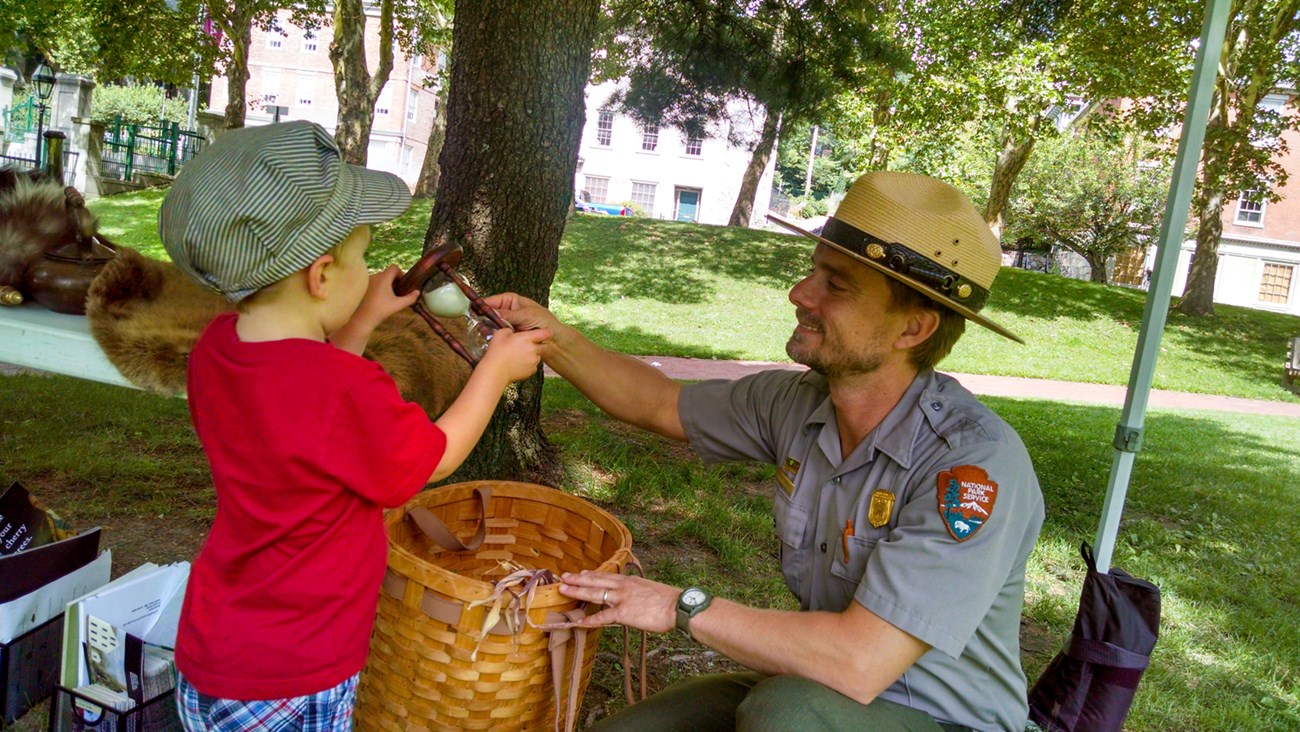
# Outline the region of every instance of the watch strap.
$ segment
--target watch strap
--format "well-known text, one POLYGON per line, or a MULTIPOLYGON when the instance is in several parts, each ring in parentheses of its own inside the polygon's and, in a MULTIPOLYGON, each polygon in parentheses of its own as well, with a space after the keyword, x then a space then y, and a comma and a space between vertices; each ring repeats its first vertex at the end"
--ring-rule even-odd
POLYGON ((676 611, 676 628, 689 639, 694 640, 690 630, 690 619, 707 609, 711 603, 712 595, 706 591, 695 587, 687 587, 679 596, 676 611), (704 600, 696 605, 687 605, 683 600, 687 593, 693 591, 704 595, 704 600))

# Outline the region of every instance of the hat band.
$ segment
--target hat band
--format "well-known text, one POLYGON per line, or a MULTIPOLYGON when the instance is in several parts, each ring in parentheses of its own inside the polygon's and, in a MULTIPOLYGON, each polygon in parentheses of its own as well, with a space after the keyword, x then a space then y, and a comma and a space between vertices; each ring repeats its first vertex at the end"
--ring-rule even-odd
POLYGON ((899 243, 890 243, 831 216, 822 228, 821 237, 870 262, 917 281, 973 311, 979 311, 984 305, 989 293, 987 289, 934 261, 899 243))

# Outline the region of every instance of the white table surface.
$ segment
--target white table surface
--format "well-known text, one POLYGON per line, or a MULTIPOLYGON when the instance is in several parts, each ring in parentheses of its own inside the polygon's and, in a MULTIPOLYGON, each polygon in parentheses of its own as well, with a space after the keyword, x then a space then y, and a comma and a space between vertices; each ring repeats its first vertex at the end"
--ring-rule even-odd
POLYGON ((0 361, 18 366, 111 384, 135 388, 109 361, 91 335, 86 317, 56 313, 30 302, 14 307, 0 306, 0 361))

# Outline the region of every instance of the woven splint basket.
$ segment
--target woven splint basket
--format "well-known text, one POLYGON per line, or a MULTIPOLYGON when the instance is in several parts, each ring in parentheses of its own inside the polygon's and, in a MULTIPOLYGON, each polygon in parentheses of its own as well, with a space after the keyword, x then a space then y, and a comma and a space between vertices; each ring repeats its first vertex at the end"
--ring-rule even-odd
POLYGON ((502 562, 556 574, 585 570, 620 573, 633 559, 629 530, 611 514, 578 497, 538 485, 495 480, 450 485, 422 493, 384 518, 389 540, 388 570, 380 597, 369 661, 362 675, 355 720, 358 730, 571 730, 592 669, 600 630, 543 630, 533 627, 575 619, 598 610, 560 594, 555 584, 537 586, 529 603, 522 597, 516 606, 527 609, 528 621, 513 633, 503 621, 482 635, 491 606, 466 607, 493 594, 493 586, 503 575, 502 562), (476 549, 446 550, 428 536, 413 519, 429 524, 421 506, 442 522, 451 533, 472 547, 477 531, 485 534, 476 549))

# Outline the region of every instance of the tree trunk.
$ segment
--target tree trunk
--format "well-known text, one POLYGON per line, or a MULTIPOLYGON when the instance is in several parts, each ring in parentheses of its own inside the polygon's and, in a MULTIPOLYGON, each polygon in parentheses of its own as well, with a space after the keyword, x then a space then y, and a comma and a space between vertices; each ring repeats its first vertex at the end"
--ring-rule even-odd
POLYGON ((441 175, 441 168, 439 164, 439 157, 446 139, 447 119, 448 84, 446 80, 442 80, 437 91, 435 114, 422 167, 415 190, 415 197, 431 197, 437 190, 441 175))
POLYGON ((1108 284, 1107 270, 1106 268, 1108 256, 1089 255, 1085 257, 1090 269, 1090 281, 1095 283, 1108 284))
POLYGON ((392 65, 393 9, 391 0, 384 0, 381 5, 379 65, 372 79, 368 69, 365 46, 366 18, 362 0, 338 0, 335 6, 334 21, 334 38, 330 47, 330 58, 333 66, 338 104, 335 139, 344 162, 365 166, 368 156, 368 147, 373 120, 375 100, 390 76, 392 65))
POLYGON ((889 146, 886 141, 882 139, 882 130, 887 128, 892 117, 893 103, 892 95, 888 89, 882 89, 877 95, 872 115, 873 123, 866 161, 866 170, 887 170, 890 152, 889 146))
POLYGON ((759 140, 744 174, 739 192, 728 225, 742 227, 748 227, 751 223, 755 198, 763 173, 767 166, 779 132, 781 121, 781 112, 768 108, 759 140))
POLYGON ((1002 147, 997 156, 990 186, 990 194, 984 213, 984 218, 996 236, 1000 237, 1005 221, 1004 215, 1011 190, 1017 177, 1027 161, 1036 141, 1032 134, 1018 139, 1009 131, 1003 137, 1002 147))
POLYGON ((1190 264, 1189 272, 1183 294, 1175 308, 1180 313, 1191 316, 1208 316, 1214 314, 1213 299, 1217 274, 1218 257, 1217 252, 1222 232, 1222 216, 1225 194, 1220 185, 1220 190, 1206 191, 1196 198, 1196 213, 1199 222, 1197 230, 1196 245, 1190 264))
POLYGON ((224 115, 224 123, 226 130, 244 127, 247 109, 246 98, 246 87, 250 74, 248 64, 248 55, 251 42, 252 15, 245 16, 237 13, 231 20, 232 28, 228 29, 233 51, 230 64, 227 69, 228 87, 228 100, 224 115))
MULTIPOLYGON (((426 249, 448 241, 460 243, 467 251, 463 268, 481 293, 513 290, 546 305, 556 269, 560 240, 572 202, 578 146, 584 119, 584 92, 600 3, 589 0, 545 0, 512 6, 509 13, 484 0, 459 0, 453 32, 446 141, 439 159, 442 174, 425 243, 426 249)), ((454 477, 459 480, 478 478, 520 479, 556 485, 562 473, 554 448, 546 439, 540 424, 542 377, 540 368, 534 377, 509 389, 477 448, 454 477)))
POLYGON ((1194 200, 1197 223, 1196 245, 1191 261, 1183 294, 1174 309, 1182 314, 1192 316, 1208 316, 1214 314, 1213 300, 1218 262, 1217 252, 1222 232, 1222 214, 1226 195, 1224 173, 1230 152, 1231 141, 1224 133, 1226 111, 1221 104, 1223 89, 1217 89, 1211 103, 1210 114, 1206 127, 1200 176, 1200 188, 1194 200))

